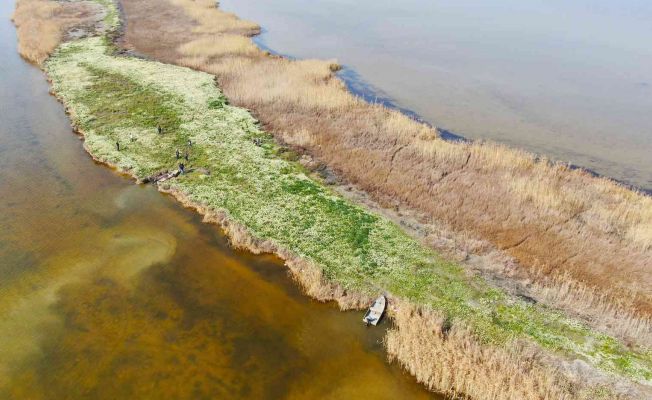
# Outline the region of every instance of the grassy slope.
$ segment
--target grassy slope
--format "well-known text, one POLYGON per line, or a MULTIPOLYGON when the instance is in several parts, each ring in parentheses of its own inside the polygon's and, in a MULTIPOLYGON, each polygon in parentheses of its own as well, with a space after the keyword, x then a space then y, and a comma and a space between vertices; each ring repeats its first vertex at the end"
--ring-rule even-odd
POLYGON ((640 381, 652 382, 652 353, 630 352, 614 339, 591 331, 557 313, 511 299, 476 278, 468 278, 460 267, 448 262, 407 236, 394 224, 342 199, 305 174, 298 164, 285 160, 270 136, 260 130, 255 121, 246 110, 228 106, 210 75, 164 64, 132 58, 112 56, 104 38, 88 38, 63 45, 46 64, 55 91, 68 107, 78 128, 85 134, 87 148, 95 157, 142 178, 163 170, 176 168, 175 149, 185 150, 188 138, 192 140, 190 168, 207 168, 210 175, 193 172, 168 182, 171 187, 187 194, 191 200, 228 213, 232 219, 244 225, 258 238, 270 240, 319 265, 328 278, 349 289, 373 294, 385 291, 440 311, 453 321, 461 321, 470 327, 483 342, 503 345, 516 338, 527 338, 544 347, 640 381), (261 148, 253 144, 254 137, 264 140, 261 148), (164 127, 164 135, 157 135, 156 125, 164 127), (122 150, 116 152, 115 141, 121 142, 122 150))

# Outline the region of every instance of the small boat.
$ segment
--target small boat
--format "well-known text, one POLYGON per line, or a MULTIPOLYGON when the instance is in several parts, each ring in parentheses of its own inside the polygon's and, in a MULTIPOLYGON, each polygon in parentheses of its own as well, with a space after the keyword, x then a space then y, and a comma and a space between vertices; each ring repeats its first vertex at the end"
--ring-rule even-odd
POLYGON ((376 326, 380 320, 384 312, 386 305, 386 299, 384 295, 377 298, 365 314, 363 320, 367 325, 372 324, 370 325, 376 326))

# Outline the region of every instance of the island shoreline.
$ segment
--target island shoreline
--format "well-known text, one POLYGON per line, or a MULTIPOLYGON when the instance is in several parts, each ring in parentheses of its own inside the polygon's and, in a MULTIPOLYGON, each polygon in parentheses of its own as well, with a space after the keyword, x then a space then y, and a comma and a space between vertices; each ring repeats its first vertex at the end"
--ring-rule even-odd
MULTIPOLYGON (((205 221, 220 225, 235 246, 245 248, 255 253, 259 252, 274 253, 283 258, 297 280, 308 294, 322 301, 332 300, 337 301, 342 309, 363 307, 365 303, 369 301, 369 297, 351 293, 329 282, 324 281, 318 267, 311 266, 303 260, 269 242, 257 240, 245 228, 230 220, 227 214, 214 213, 204 206, 192 201, 184 193, 159 187, 159 191, 173 196, 186 207, 192 208, 204 216, 205 221)), ((394 340, 394 356, 421 381, 433 389, 442 389, 441 383, 435 384, 431 376, 426 378, 416 365, 423 360, 410 360, 414 355, 405 354, 408 350, 400 348, 399 344, 394 340)), ((85 144, 84 148, 95 161, 109 166, 123 173, 130 175, 138 181, 138 177, 103 159, 97 158, 85 144)), ((439 338, 448 338, 444 328, 445 320, 434 329, 440 332, 429 332, 439 338)), ((420 315, 425 311, 412 308, 408 313, 420 315)), ((406 304, 391 310, 394 316, 401 307, 410 308, 406 304)), ((408 327, 404 322, 399 324, 399 329, 408 327)), ((78 129, 78 134, 85 138, 84 133, 78 129)), ((405 343, 409 340, 404 338, 400 343, 405 343)), ((413 336, 408 339, 416 340, 417 337, 413 336)), ((450 394, 454 389, 447 388, 450 394)), ((75 116, 71 114, 71 118, 75 121, 75 116)), ((397 303, 401 305, 401 300, 397 299, 397 303)), ((63 102, 63 98, 58 99, 63 102)), ((464 340, 469 340, 465 336, 464 340)), ((422 330, 419 335, 423 334, 422 330)))

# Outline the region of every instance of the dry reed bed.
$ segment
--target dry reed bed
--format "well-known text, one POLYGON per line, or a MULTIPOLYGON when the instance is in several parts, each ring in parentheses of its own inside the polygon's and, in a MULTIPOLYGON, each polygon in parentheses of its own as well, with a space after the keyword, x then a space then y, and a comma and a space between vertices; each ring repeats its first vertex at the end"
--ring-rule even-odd
POLYGON ((514 342, 510 348, 501 348, 479 345, 465 328, 457 325, 448 326, 445 319, 432 310, 425 310, 397 299, 394 304, 392 315, 396 325, 388 332, 385 343, 391 359, 397 360, 421 382, 429 388, 454 397, 491 400, 498 399, 512 400, 531 399, 576 399, 589 400, 608 398, 613 400, 634 397, 644 397, 649 394, 632 391, 626 394, 615 394, 609 390, 608 379, 601 382, 580 374, 572 381, 563 376, 558 369, 550 367, 549 356, 525 343, 514 342), (582 378, 590 380, 581 383, 582 378))
POLYGON ((55 49, 61 42, 66 31, 74 26, 95 22, 103 13, 103 9, 91 1, 63 2, 55 2, 48 0, 21 0, 16 3, 16 8, 12 18, 17 28, 18 38, 18 48, 21 55, 27 59, 37 64, 41 64, 55 49))
MULTIPOLYGON (((309 153, 385 205, 417 210, 428 220, 436 220, 460 235, 485 240, 515 259, 536 283, 540 278, 539 270, 552 278, 546 282, 548 293, 544 298, 553 299, 575 289, 565 286, 559 287, 560 295, 553 294, 558 276, 569 277, 595 293, 613 289, 633 301, 619 306, 619 310, 628 312, 628 320, 643 315, 643 325, 652 311, 652 199, 610 181, 541 160, 529 153, 490 143, 451 143, 440 140, 434 130, 382 106, 368 104, 350 95, 334 74, 333 61, 307 60, 293 61, 270 55, 256 48, 248 37, 260 32, 256 25, 216 9, 212 1, 170 0, 162 2, 147 0, 122 0, 127 21, 126 42, 136 51, 161 60, 187 66, 215 74, 222 89, 233 103, 250 109, 279 140, 309 153)), ((580 291, 571 297, 580 298, 590 291, 580 291)), ((584 304, 594 304, 592 297, 584 304)))
POLYGON ((567 272, 552 276, 543 274, 530 283, 530 291, 537 300, 553 307, 564 311, 568 314, 583 319, 596 329, 613 335, 623 340, 631 346, 638 345, 652 349, 652 317, 631 312, 634 299, 614 289, 598 290, 575 280, 567 272))
MULTIPOLYGON (((499 287, 514 296, 528 299, 548 305, 584 322, 598 330, 618 338, 632 346, 639 345, 652 348, 652 318, 632 311, 635 299, 613 289, 598 289, 573 279, 568 273, 550 275, 535 270, 526 275, 513 259, 487 242, 470 237, 461 237, 443 225, 433 220, 426 224, 418 221, 419 215, 405 214, 394 209, 386 208, 375 202, 365 193, 349 185, 337 186, 338 192, 355 203, 362 204, 369 209, 390 219, 400 226, 413 237, 422 239, 424 244, 435 249, 446 258, 464 264, 471 274, 480 274, 495 286, 499 287)), ((309 168, 313 162, 309 157, 303 157, 301 162, 309 168)))

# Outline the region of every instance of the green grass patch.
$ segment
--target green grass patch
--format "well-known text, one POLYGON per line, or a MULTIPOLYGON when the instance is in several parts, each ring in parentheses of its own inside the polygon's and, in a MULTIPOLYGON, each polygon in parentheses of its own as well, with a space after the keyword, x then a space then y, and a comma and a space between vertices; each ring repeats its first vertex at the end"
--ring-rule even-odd
POLYGON ((181 119, 175 107, 166 105, 179 99, 166 99, 154 88, 141 85, 122 74, 108 72, 84 63, 84 66, 94 77, 93 84, 89 87, 84 102, 89 105, 89 112, 96 118, 88 128, 99 129, 107 125, 114 126, 124 123, 129 126, 136 125, 140 127, 151 128, 162 127, 164 132, 169 133, 174 137, 181 140, 177 132, 181 123, 181 119))

